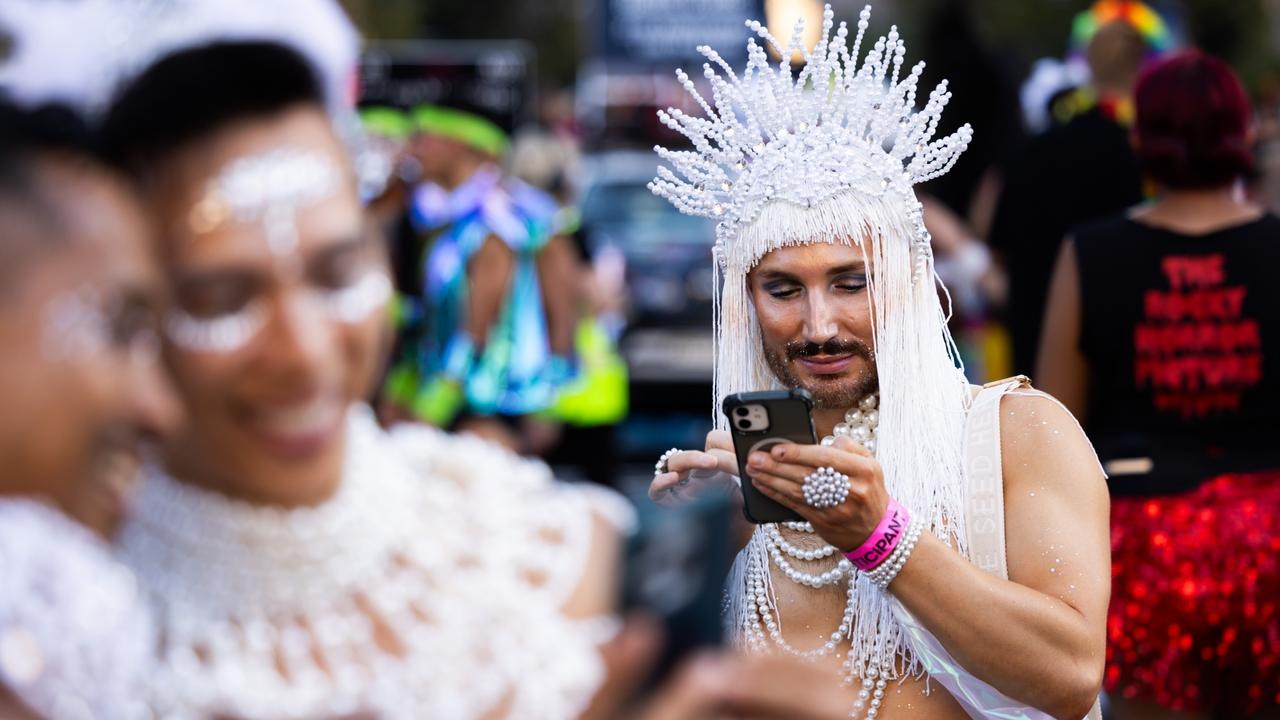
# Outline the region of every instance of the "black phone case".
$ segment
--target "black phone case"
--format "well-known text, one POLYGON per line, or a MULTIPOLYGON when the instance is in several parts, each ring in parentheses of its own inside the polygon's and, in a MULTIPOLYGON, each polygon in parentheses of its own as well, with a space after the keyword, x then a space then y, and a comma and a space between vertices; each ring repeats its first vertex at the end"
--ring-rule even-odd
POLYGON ((765 496, 757 490, 746 474, 747 457, 755 450, 765 450, 783 441, 801 444, 816 444, 816 435, 811 416, 813 404, 811 396, 804 389, 794 389, 786 391, 764 391, 740 393, 726 397, 721 408, 728 418, 740 474, 744 514, 750 522, 758 524, 804 520, 799 514, 765 496), (743 431, 734 424, 734 408, 751 404, 764 405, 769 415, 770 427, 764 431, 743 431))

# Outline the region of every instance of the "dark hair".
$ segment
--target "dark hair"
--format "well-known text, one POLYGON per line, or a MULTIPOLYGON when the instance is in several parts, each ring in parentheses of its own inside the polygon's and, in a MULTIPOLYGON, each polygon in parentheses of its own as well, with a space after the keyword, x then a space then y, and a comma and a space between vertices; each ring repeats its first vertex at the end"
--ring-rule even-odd
POLYGON ((88 164, 95 160, 89 128, 76 113, 62 105, 47 105, 32 109, 26 109, 0 99, 0 211, 5 215, 0 224, 6 229, 0 247, 0 295, 8 290, 32 257, 59 246, 66 237, 59 208, 52 195, 57 190, 40 177, 40 164, 62 158, 88 164))
POLYGON ((1251 115, 1249 102, 1238 78, 1226 63, 1202 52, 1193 50, 1179 53, 1155 63, 1141 75, 1135 92, 1136 120, 1134 131, 1137 156, 1144 170, 1157 183, 1171 188, 1188 189, 1222 187, 1251 172, 1253 164, 1247 138, 1251 115))
POLYGON ((134 176, 142 172, 148 166, 237 121, 270 116, 298 104, 324 105, 324 92, 311 66, 299 53, 283 45, 265 41, 217 42, 177 52, 157 62, 119 93, 109 109, 100 133, 104 152, 111 161, 134 176))
POLYGON ((46 105, 33 109, 25 109, 7 101, 0 100, 0 194, 7 198, 21 197, 29 201, 35 191, 34 172, 36 163, 49 154, 62 154, 88 158, 93 156, 92 138, 87 126, 79 116, 69 108, 61 105, 46 105))

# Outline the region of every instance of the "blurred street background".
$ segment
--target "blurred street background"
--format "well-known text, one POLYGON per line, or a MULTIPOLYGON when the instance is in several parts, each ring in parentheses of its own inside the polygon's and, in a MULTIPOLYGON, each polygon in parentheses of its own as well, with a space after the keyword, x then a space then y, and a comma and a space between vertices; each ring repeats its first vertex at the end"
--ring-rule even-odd
MULTIPOLYGON (((575 259, 562 266, 579 292, 572 302, 591 319, 589 338, 578 324, 576 358, 597 354, 595 367, 577 367, 574 376, 593 384, 586 393, 606 405, 555 419, 549 435, 525 423, 523 444, 550 458, 561 473, 615 484, 621 478, 647 481, 651 459, 669 447, 699 447, 711 423, 712 224, 682 215, 645 189, 658 163, 651 147, 678 139, 657 121, 657 109, 691 104, 674 75, 679 66, 701 81, 700 43, 710 44, 731 63, 740 62, 747 34, 742 18, 765 18, 775 35, 786 38, 795 19, 804 16, 815 33, 823 11, 818 0, 491 0, 343 0, 368 40, 359 83, 362 107, 410 110, 424 104, 459 106, 484 114, 513 139, 504 163, 511 174, 555 197, 569 220, 561 229, 572 239, 575 259), (600 370, 620 356, 623 366, 600 370)), ((1042 204, 1090 173, 1107 178, 1125 152, 1105 143, 1083 146, 1066 170, 1041 161, 1028 171, 1019 162, 1037 138, 1108 101, 1096 89, 1086 54, 1093 33, 1107 19, 1105 5, 1082 0, 879 0, 873 9, 872 38, 899 24, 909 47, 907 61, 928 60, 924 88, 946 77, 954 95, 939 133, 969 121, 976 140, 951 173, 923 189, 940 270, 954 304, 953 328, 972 382, 1032 371, 1049 269, 1062 234, 1071 226, 1117 210, 1133 200, 1122 190, 1112 202, 1083 203, 1058 218, 1042 204), (1050 219, 1036 226, 1037 248, 1020 225, 1045 212, 1050 219)), ((1242 77, 1257 108, 1256 173, 1249 192, 1275 210, 1280 202, 1280 0, 1152 0, 1146 7, 1159 16, 1130 18, 1148 56, 1193 44, 1228 61, 1242 77)), ((388 218, 413 213, 413 191, 389 202, 388 218)), ((836 18, 856 18, 862 0, 833 0, 836 18)), ((1094 63, 1123 63, 1123 41, 1094 63)), ((414 237, 413 223, 405 222, 404 237, 414 237)))

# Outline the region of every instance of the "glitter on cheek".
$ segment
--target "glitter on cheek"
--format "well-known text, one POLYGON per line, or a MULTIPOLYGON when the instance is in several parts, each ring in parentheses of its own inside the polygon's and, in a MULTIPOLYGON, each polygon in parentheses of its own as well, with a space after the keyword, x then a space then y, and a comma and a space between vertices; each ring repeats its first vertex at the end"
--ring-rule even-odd
POLYGON ((170 312, 165 327, 166 333, 172 342, 185 350, 212 353, 227 353, 242 349, 255 337, 265 324, 266 316, 265 308, 259 303, 252 303, 240 311, 207 319, 195 317, 179 309, 170 312))
POLYGON ((56 296, 47 303, 43 311, 41 334, 41 350, 46 359, 55 362, 69 362, 104 352, 111 346, 110 325, 101 292, 89 285, 56 296))
POLYGON ((348 324, 354 324, 362 321, 378 310, 384 307, 391 294, 391 283, 384 271, 368 271, 360 280, 338 289, 321 292, 321 298, 328 315, 335 321, 348 324))

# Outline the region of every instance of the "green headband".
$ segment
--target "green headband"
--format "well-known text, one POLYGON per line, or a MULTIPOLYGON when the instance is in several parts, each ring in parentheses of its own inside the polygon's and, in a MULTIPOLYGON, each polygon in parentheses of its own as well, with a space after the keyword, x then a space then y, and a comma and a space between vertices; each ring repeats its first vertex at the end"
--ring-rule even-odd
POLYGON ((494 123, 478 115, 450 108, 433 105, 421 105, 414 108, 412 113, 415 126, 418 131, 450 138, 460 142, 474 149, 495 157, 503 155, 508 147, 509 141, 505 133, 494 123))
POLYGON ((413 122, 407 113, 390 107, 375 106, 362 109, 358 112, 362 125, 369 134, 400 140, 408 138, 413 133, 413 122))

